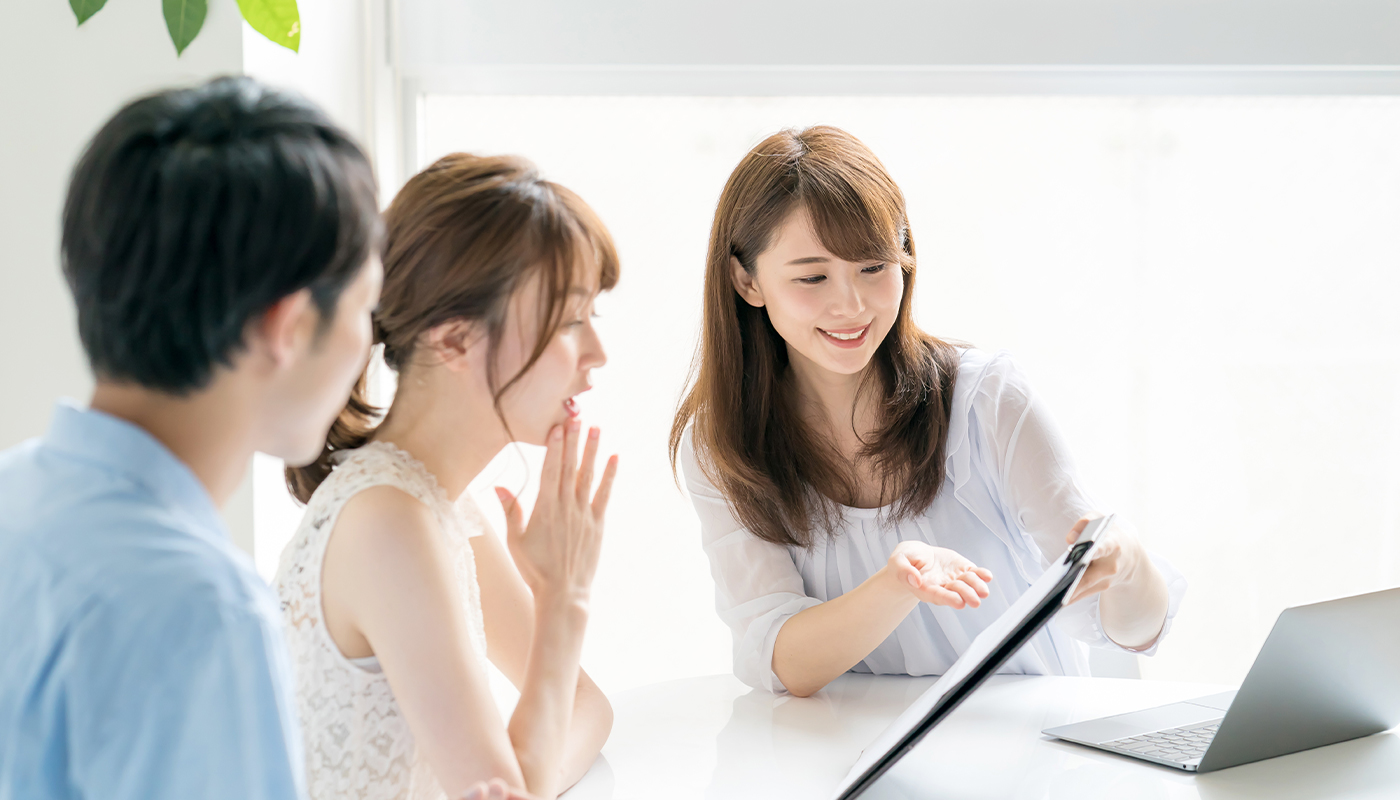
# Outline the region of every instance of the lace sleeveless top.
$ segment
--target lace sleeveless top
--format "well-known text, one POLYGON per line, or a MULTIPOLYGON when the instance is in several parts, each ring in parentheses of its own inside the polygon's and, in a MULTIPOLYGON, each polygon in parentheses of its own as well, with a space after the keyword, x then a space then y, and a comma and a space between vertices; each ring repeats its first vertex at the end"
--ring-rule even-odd
POLYGON ((346 659, 328 633, 322 613, 321 572, 329 538, 342 507, 356 494, 373 486, 390 485, 416 498, 433 512, 452 558, 477 656, 485 662, 486 644, 474 558, 468 538, 486 532, 487 522, 466 492, 455 506, 422 464, 404 451, 388 443, 375 442, 340 454, 337 466, 311 497, 297 532, 283 552, 274 583, 286 622, 286 634, 297 677, 296 699, 304 733, 309 796, 313 800, 440 800, 446 796, 426 759, 422 757, 376 658, 346 659))

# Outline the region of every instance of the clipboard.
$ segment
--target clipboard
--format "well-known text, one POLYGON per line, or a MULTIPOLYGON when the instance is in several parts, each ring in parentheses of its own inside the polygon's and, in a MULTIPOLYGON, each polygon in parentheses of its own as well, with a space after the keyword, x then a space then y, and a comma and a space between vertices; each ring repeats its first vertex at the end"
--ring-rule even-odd
POLYGON ((865 749, 834 795, 834 800, 854 800, 914 747, 988 678, 1008 660, 1058 612, 1073 594, 1094 552, 1098 536, 1112 523, 1113 515, 1091 521, 1062 559, 1051 566, 1000 617, 981 633, 940 679, 913 703, 865 749))

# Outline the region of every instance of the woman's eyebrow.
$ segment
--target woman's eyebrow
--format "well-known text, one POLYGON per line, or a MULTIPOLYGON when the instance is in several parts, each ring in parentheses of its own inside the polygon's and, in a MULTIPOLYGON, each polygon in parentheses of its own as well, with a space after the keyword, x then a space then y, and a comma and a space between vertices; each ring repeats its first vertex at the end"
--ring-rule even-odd
POLYGON ((820 263, 828 263, 831 259, 824 256, 810 256, 789 260, 785 265, 798 265, 820 263))

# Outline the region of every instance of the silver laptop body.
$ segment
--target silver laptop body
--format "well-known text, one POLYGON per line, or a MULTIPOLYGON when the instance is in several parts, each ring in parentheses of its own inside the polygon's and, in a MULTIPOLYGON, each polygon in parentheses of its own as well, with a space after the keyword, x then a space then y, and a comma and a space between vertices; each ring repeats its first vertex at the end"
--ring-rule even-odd
POLYGON ((1285 609, 1280 616, 1239 690, 1145 710, 1046 729, 1046 735, 1188 771, 1208 772, 1382 732, 1400 723, 1400 588, 1285 609))

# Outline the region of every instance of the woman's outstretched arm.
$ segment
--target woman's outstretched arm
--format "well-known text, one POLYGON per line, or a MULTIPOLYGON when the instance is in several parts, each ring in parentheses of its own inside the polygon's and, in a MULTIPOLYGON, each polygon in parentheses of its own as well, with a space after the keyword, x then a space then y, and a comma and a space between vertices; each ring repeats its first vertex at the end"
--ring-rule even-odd
POLYGON ((801 575, 786 547, 756 538, 734 519, 727 503, 699 466, 687 431, 679 453, 687 488, 700 520, 701 536, 716 584, 717 612, 734 633, 734 669, 736 676, 753 687, 805 696, 812 694, 865 658, 887 637, 921 600, 958 608, 977 605, 988 594, 985 584, 993 576, 949 550, 911 541, 900 544, 882 569, 843 596, 824 602, 805 595, 801 575))
MULTIPOLYGON (((1034 394, 1025 376, 1005 357, 998 358, 974 401, 983 430, 989 441, 1002 491, 1005 515, 1032 537, 1046 562, 1058 558, 1083 530, 1085 518, 1100 516, 1096 503, 1082 485, 1071 452, 1043 401, 1034 394)), ((1078 636, 1095 644, 1142 652, 1154 647, 1169 626, 1171 614, 1185 590, 1185 581, 1164 561, 1151 555, 1129 526, 1119 520, 1100 536, 1095 558, 1059 620, 1078 636), (1098 603, 1078 603, 1097 594, 1098 603)))
POLYGON ((954 551, 914 541, 905 541, 896 546, 886 565, 853 590, 794 615, 780 627, 774 645, 772 667, 779 680, 794 695, 807 697, 859 663, 887 638, 914 607, 923 602, 959 608, 980 606, 980 599, 989 595, 985 582, 993 579, 990 571, 976 566, 954 551))

